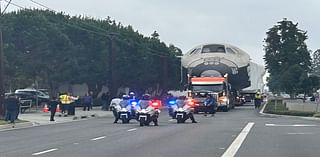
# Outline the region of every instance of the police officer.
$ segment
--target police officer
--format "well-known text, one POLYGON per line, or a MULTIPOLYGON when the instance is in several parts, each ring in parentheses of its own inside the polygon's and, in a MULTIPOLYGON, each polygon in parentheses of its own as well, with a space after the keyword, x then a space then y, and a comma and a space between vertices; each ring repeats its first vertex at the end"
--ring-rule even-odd
POLYGON ((54 118, 56 112, 57 106, 60 102, 59 102, 55 96, 54 95, 50 101, 49 100, 49 105, 51 114, 50 117, 50 121, 55 121, 54 118))
POLYGON ((207 116, 207 112, 209 111, 209 114, 211 114, 211 116, 214 116, 215 112, 215 108, 216 102, 215 98, 210 94, 208 94, 206 99, 204 103, 207 107, 208 105, 208 110, 205 111, 204 117, 205 116, 207 116))

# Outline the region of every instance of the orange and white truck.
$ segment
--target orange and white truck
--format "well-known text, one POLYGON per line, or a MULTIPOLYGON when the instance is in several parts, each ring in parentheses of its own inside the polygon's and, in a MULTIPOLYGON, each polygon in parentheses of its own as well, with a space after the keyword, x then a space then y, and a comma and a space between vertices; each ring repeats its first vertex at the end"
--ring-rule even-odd
POLYGON ((207 110, 208 110, 209 107, 204 104, 205 101, 208 95, 212 95, 215 98, 216 102, 217 110, 221 110, 225 112, 234 107, 233 98, 231 90, 231 86, 228 82, 228 78, 227 73, 225 76, 221 77, 193 77, 189 78, 188 97, 192 99, 195 103, 195 113, 199 112, 203 112, 207 110))

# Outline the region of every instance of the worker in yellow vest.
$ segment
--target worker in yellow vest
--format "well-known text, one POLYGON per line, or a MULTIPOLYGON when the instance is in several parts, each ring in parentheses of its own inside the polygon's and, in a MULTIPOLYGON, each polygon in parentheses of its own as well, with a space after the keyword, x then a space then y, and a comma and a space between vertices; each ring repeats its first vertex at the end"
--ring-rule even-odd
POLYGON ((260 92, 258 92, 255 94, 254 105, 255 103, 255 108, 259 108, 261 104, 262 100, 262 96, 261 96, 260 92))
POLYGON ((59 97, 61 104, 61 113, 64 114, 65 114, 68 109, 68 105, 71 103, 71 99, 69 95, 67 94, 69 93, 65 93, 59 96, 59 97))

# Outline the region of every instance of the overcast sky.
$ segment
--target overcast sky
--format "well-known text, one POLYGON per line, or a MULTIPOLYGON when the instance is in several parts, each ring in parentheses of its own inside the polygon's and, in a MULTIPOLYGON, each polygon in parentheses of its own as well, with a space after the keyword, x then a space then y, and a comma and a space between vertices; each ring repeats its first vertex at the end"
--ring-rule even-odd
MULTIPOLYGON (((253 61, 259 64, 264 64, 263 57, 264 53, 263 48, 263 40, 266 36, 267 30, 280 21, 285 18, 299 24, 299 28, 308 32, 309 39, 306 41, 309 49, 313 51, 320 48, 320 1, 318 0, 219 0, 33 0, 57 11, 62 11, 71 15, 85 15, 101 19, 105 18, 108 16, 124 25, 130 25, 144 35, 149 36, 155 29, 160 35, 160 39, 167 44, 171 43, 182 49, 184 53, 197 45, 204 43, 226 43, 234 45, 246 51, 251 57, 253 61)), ((13 3, 27 8, 44 8, 28 0, 12 0, 13 3)), ((11 5, 8 10, 15 10, 20 8, 11 5)), ((2 5, 7 3, 2 0, 2 5)))

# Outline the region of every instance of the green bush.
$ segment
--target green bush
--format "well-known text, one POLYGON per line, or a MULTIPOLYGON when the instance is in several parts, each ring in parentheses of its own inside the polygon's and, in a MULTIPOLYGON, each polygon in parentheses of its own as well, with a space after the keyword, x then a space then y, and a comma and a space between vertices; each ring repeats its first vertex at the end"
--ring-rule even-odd
POLYGON ((271 101, 268 101, 266 105, 265 112, 268 113, 281 112, 288 111, 288 110, 285 103, 284 104, 282 100, 277 100, 276 104, 274 100, 269 100, 271 101))
POLYGON ((300 116, 310 117, 314 116, 315 113, 313 112, 297 111, 289 111, 285 104, 282 100, 278 100, 276 104, 275 101, 271 100, 266 105, 266 107, 264 111, 266 113, 282 115, 300 116))
POLYGON ((319 118, 320 118, 320 113, 317 113, 312 116, 319 118))

